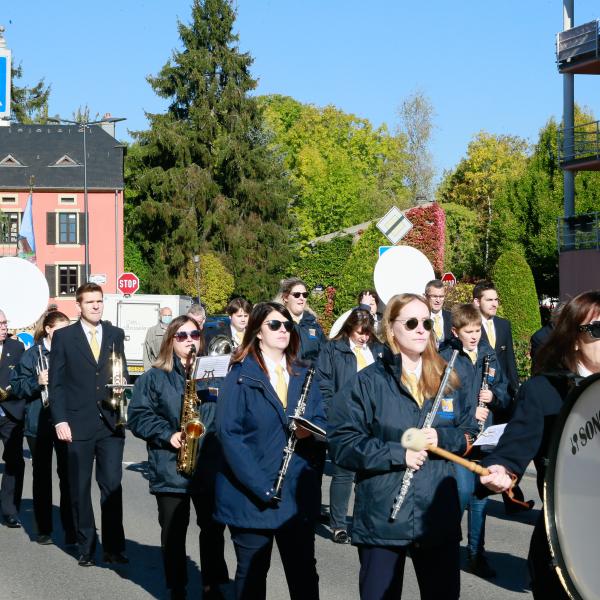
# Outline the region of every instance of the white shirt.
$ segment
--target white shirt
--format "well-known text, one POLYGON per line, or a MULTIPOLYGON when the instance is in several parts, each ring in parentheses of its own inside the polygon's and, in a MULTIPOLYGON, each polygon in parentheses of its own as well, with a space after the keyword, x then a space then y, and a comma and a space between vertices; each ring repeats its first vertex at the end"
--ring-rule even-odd
POLYGON ((578 374, 579 375, 583 377, 587 377, 593 374, 593 372, 592 372, 585 367, 581 362, 578 362, 577 366, 577 370, 578 374))
POLYGON ((362 354, 365 360, 367 366, 368 366, 375 362, 373 355, 370 349, 366 343, 363 347, 358 346, 351 340, 349 340, 350 347, 353 353, 355 348, 358 347, 362 354))
MULTIPOLYGON (((6 414, 0 406, 0 417, 2 417, 6 415, 6 414)), ((3 342, 0 342, 0 357, 1 357, 3 349, 3 342)))
MULTIPOLYGON (((238 347, 241 343, 237 336, 238 335, 238 331, 232 326, 230 326, 231 334, 231 338, 235 347, 238 347)), ((243 332, 241 332, 242 334, 242 340, 243 338, 243 332)))
POLYGON ((420 358, 415 369, 410 371, 407 367, 403 367, 403 371, 407 374, 414 374, 419 382, 420 380, 422 372, 422 358, 420 358))
MULTIPOLYGON (((91 326, 82 320, 79 320, 87 339, 89 344, 91 341, 91 326)), ((98 343, 98 347, 100 348, 102 343, 102 326, 100 322, 96 327, 96 339, 98 343)))
POLYGON ((263 353, 262 355, 268 374, 270 382, 274 390, 277 390, 277 385, 278 377, 275 370, 278 364, 282 365, 283 371, 283 375, 287 385, 289 386, 289 374, 287 370, 287 364, 285 354, 281 359, 280 363, 276 363, 263 353))

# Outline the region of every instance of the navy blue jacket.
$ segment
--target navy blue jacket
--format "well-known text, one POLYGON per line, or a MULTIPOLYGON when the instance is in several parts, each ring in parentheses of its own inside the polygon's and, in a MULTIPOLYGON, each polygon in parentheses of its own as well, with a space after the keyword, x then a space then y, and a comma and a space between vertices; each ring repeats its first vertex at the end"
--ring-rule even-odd
MULTIPOLYGON (((319 354, 316 365, 317 373, 319 377, 319 386, 321 391, 326 412, 328 411, 330 402, 336 392, 340 390, 342 386, 350 382, 357 375, 357 361, 354 353, 347 338, 342 338, 331 340, 323 345, 319 354)), ((376 361, 382 355, 383 345, 377 341, 368 345, 376 361)))
MULTIPOLYGON (((508 389, 511 399, 515 397, 519 387, 519 380, 514 349, 512 334, 512 330, 510 321, 501 317, 495 316, 493 318, 496 337, 495 351, 497 359, 508 382, 508 389)), ((485 327, 482 326, 482 340, 489 344, 485 327)))
MULTIPOLYGON (((20 340, 7 337, 3 343, 0 359, 0 387, 5 388, 9 385, 12 372, 17 366, 25 350, 23 345, 20 340)), ((17 420, 21 421, 24 415, 26 400, 11 392, 6 401, 3 401, 1 406, 3 410, 17 420)))
MULTIPOLYGON (((478 404, 478 399, 483 379, 483 362, 485 355, 490 355, 490 374, 488 378, 488 385, 494 396, 492 402, 486 406, 491 410, 485 425, 487 428, 494 423, 494 412, 508 409, 511 399, 507 390, 508 383, 497 360, 496 353, 486 341, 481 339, 479 344, 476 364, 474 365, 468 355, 462 349, 457 357, 454 368, 461 381, 461 386, 466 390, 466 401, 473 417, 478 404)), ((452 354, 452 348, 443 344, 439 352, 447 362, 452 354)))
POLYGON ((321 327, 312 313, 304 310, 302 318, 299 323, 294 322, 295 328, 300 337, 300 350, 299 359, 306 361, 312 364, 316 361, 321 347, 326 341, 326 337, 321 327))
MULTIPOLYGON (((288 437, 288 418, 294 414, 306 373, 306 367, 294 364, 288 387, 288 404, 285 413, 281 403, 266 374, 251 355, 242 362, 234 364, 225 381, 225 387, 217 405, 217 433, 224 455, 223 469, 217 474, 215 518, 222 523, 244 528, 275 530, 293 517, 316 519, 320 506, 321 444, 312 437, 298 441, 282 490, 282 500, 277 506, 271 502, 271 494, 278 475, 288 437)), ((317 378, 311 386, 304 417, 325 429, 325 418, 317 378)))
MULTIPOLYGON (((415 473, 407 496, 395 521, 389 519, 393 502, 399 491, 406 468, 406 452, 399 441, 403 433, 409 427, 421 427, 432 404, 432 399, 426 400, 421 408, 401 382, 401 355, 393 355, 387 347, 382 359, 359 372, 352 385, 344 387, 333 399, 329 415, 329 446, 336 464, 356 472, 355 502, 351 543, 384 546, 403 546, 415 542, 431 546, 460 539, 461 535, 458 493, 452 464, 431 454, 420 470, 415 473)), ((477 426, 464 405, 464 392, 460 389, 445 395, 433 425, 437 432, 439 446, 459 454, 466 452, 467 442, 465 432, 474 435, 477 431, 477 426)))
POLYGON ((180 360, 174 356, 174 368, 170 373, 154 367, 137 378, 128 412, 128 427, 135 436, 145 440, 147 444, 149 468, 150 493, 195 493, 201 490, 203 486, 201 464, 204 458, 204 442, 214 428, 214 422, 216 403, 207 396, 203 397, 199 408, 200 418, 207 429, 207 433, 201 441, 197 471, 191 478, 178 474, 176 470, 177 450, 170 443, 171 436, 179 430, 183 395, 185 390, 185 373, 180 360))
POLYGON ((19 363, 12 372, 11 377, 11 385, 14 395, 26 401, 24 435, 32 437, 37 437, 39 419, 51 420, 50 408, 43 408, 41 398, 41 387, 38 381, 38 376, 36 370, 39 359, 39 348, 41 347, 43 356, 49 359, 50 353, 46 348, 42 342, 31 347, 23 354, 19 363))

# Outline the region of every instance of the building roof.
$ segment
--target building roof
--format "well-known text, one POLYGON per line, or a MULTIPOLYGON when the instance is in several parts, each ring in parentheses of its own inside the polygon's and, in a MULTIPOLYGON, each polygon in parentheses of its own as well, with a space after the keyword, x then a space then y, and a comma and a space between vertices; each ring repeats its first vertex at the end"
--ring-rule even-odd
MULTIPOLYGON (((84 174, 83 163, 83 130, 79 126, 69 125, 31 125, 11 124, 10 126, 0 127, 0 189, 9 190, 26 189, 30 187, 31 176, 34 176, 33 187, 40 189, 58 189, 62 190, 83 189, 84 174)), ((87 179, 88 189, 105 190, 124 189, 123 163, 125 147, 100 126, 91 125, 86 132, 87 162, 87 179)))

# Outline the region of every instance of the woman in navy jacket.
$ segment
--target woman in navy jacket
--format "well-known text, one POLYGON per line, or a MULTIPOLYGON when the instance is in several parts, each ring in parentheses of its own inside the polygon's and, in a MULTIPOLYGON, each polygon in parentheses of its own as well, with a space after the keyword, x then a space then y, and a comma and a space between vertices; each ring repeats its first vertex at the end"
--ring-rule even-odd
MULTIPOLYGON (((288 421, 295 411, 306 374, 306 367, 296 361, 299 345, 299 338, 293 326, 292 316, 283 305, 273 302, 257 304, 252 311, 242 344, 232 359, 233 364, 217 407, 217 434, 221 444, 225 460, 222 471, 217 475, 215 517, 230 528, 237 558, 235 585, 237 599, 259 600, 266 597, 266 581, 273 541, 277 542, 292 599, 314 600, 318 598, 318 578, 314 553, 314 525, 320 506, 320 444, 303 427, 296 430, 299 439, 284 482, 281 502, 273 501, 273 487, 277 478, 289 432, 288 421)), ((304 417, 324 428, 325 420, 319 388, 315 381, 310 389, 304 417)))
POLYGON ((68 483, 67 452, 66 442, 58 441, 51 418, 49 406, 43 407, 41 396, 42 386, 48 386, 48 369, 40 369, 40 353, 48 362, 54 331, 70 324, 69 318, 60 311, 51 311, 45 315, 35 336, 35 344, 22 355, 20 362, 12 372, 10 384, 14 395, 27 400, 25 415, 25 433, 32 456, 33 471, 32 480, 34 514, 37 528, 37 542, 41 544, 51 544, 53 503, 52 498, 52 462, 53 448, 56 453, 60 492, 60 516, 65 535, 65 543, 69 545, 76 543, 76 538, 68 483))
MULTIPOLYGON (((372 363, 381 355, 383 348, 376 338, 374 318, 368 310, 356 307, 349 315, 337 336, 323 346, 317 361, 317 373, 326 411, 334 394, 354 379, 358 371, 372 363)), ((333 471, 330 486, 330 523, 333 541, 337 543, 349 543, 350 539, 347 532, 346 517, 354 476, 354 472, 333 463, 333 471)))
MULTIPOLYGON (((185 542, 190 513, 190 498, 194 506, 200 531, 200 559, 204 589, 203 598, 221 598, 217 585, 229 581, 222 550, 214 546, 214 539, 222 539, 223 527, 212 520, 203 503, 212 502, 202 477, 202 446, 196 471, 190 478, 179 474, 176 469, 177 455, 182 442, 180 427, 181 410, 186 383, 185 363, 191 348, 195 347, 197 355, 202 353, 202 335, 197 322, 188 316, 181 316, 174 319, 166 330, 157 360, 136 382, 128 413, 128 425, 133 434, 147 442, 150 492, 156 497, 161 534, 161 546, 167 586, 173 599, 186 598, 187 564, 185 542)), ((207 395, 200 406, 200 418, 209 432, 214 426, 215 404, 207 395)))
MULTIPOLYGON (((403 432, 410 427, 421 427, 432 405, 446 365, 436 350, 429 309, 424 297, 412 294, 401 294, 392 298, 387 305, 383 320, 383 331, 389 346, 381 359, 360 372, 352 385, 345 387, 334 397, 329 413, 329 443, 336 463, 356 472, 356 482, 352 542, 358 549, 361 564, 359 582, 361 599, 401 598, 405 557, 410 550, 422 598, 451 600, 460 597, 459 561, 460 517, 458 492, 452 465, 434 455, 404 449, 399 441, 403 432), (400 489, 407 467, 416 471, 395 521, 390 519, 391 508, 400 489)), ((432 427, 423 429, 428 443, 465 455, 477 430, 475 423, 465 409, 464 398, 457 376, 452 375, 432 427)))

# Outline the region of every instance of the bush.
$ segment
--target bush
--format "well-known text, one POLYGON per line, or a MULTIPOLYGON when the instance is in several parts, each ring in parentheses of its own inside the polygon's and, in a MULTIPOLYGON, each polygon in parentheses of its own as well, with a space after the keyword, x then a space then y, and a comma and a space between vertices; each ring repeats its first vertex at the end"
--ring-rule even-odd
POLYGON ((133 240, 126 238, 124 241, 124 272, 131 272, 137 275, 140 282, 140 293, 147 293, 150 274, 150 269, 147 263, 146 263, 140 250, 133 240))
POLYGON ((481 236, 481 226, 476 212, 464 206, 452 203, 445 203, 440 206, 445 210, 446 221, 445 236, 446 248, 444 265, 446 271, 451 271, 459 279, 482 275, 481 236))
POLYGON ((415 207, 407 211, 406 216, 414 226, 403 240, 403 244, 414 247, 423 253, 428 259, 437 275, 441 276, 444 270, 446 215, 440 204, 432 203, 431 205, 415 207))
POLYGON ((446 297, 444 305, 444 309, 451 310, 455 305, 468 303, 472 303, 473 299, 472 293, 474 284, 458 282, 455 286, 446 288, 446 297))

